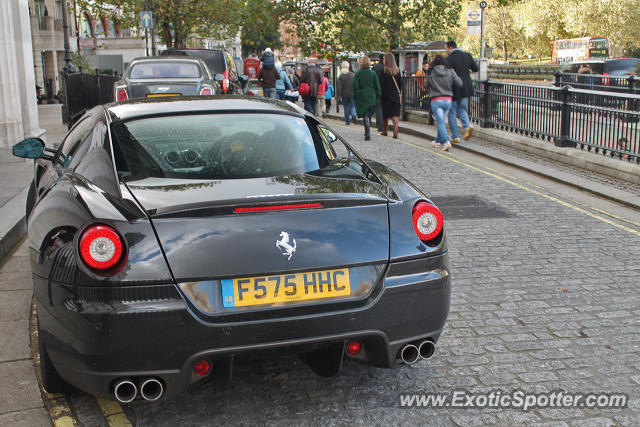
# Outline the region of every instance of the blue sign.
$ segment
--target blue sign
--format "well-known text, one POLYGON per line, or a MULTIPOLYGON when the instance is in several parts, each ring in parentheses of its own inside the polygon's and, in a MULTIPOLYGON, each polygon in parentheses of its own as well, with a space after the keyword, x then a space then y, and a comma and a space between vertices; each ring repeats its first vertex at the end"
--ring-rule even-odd
POLYGON ((146 29, 154 28, 153 27, 153 16, 151 11, 141 11, 140 14, 141 24, 141 28, 146 29))

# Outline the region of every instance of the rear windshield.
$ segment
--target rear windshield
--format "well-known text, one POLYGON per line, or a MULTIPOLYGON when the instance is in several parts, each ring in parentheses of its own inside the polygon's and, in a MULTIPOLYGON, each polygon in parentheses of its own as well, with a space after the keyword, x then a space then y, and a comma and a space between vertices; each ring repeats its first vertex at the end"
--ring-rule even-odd
POLYGON ((608 73, 612 75, 623 75, 640 74, 640 59, 623 59, 619 60, 609 61, 607 64, 608 73))
POLYGON ((326 166, 330 160, 323 149, 317 149, 309 127, 303 118, 280 114, 245 113, 241 114, 205 114, 149 118, 113 124, 114 151, 120 159, 117 163, 118 172, 128 180, 137 180, 152 177, 195 179, 235 179, 277 176, 309 172, 326 166))
POLYGON ((133 79, 145 79, 168 78, 200 78, 200 71, 198 65, 192 62, 164 62, 145 62, 134 64, 131 69, 130 76, 133 79))

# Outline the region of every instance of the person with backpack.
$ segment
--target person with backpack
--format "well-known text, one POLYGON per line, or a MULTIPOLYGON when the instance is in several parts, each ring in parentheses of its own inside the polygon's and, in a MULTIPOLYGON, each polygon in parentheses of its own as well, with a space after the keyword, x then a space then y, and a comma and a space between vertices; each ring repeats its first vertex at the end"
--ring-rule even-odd
POLYGON ((328 87, 328 80, 324 74, 322 74, 322 69, 318 66, 322 76, 322 83, 318 86, 317 101, 316 111, 323 117, 325 117, 325 95, 327 91, 328 87))
POLYGON ((326 113, 328 114, 330 113, 331 103, 331 99, 334 97, 335 93, 334 87, 328 79, 327 75, 325 73, 325 79, 327 79, 328 88, 325 94, 326 113))
POLYGON ((277 99, 281 100, 285 99, 285 94, 286 90, 290 90, 294 88, 293 87, 287 74, 282 68, 282 63, 279 61, 275 63, 275 67, 280 78, 276 82, 276 86, 275 86, 277 94, 277 99))
POLYGON ((263 95, 268 98, 272 98, 277 99, 276 81, 280 79, 280 76, 278 72, 275 68, 274 57, 271 49, 267 47, 262 57, 263 63, 258 75, 258 79, 263 90, 263 95))

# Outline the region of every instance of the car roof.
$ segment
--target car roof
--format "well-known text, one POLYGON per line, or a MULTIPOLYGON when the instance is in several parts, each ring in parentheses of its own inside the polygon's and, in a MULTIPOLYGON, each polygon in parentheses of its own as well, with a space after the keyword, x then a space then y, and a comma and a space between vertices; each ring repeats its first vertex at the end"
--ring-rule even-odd
POLYGON ((203 61, 198 57, 186 56, 153 56, 151 57, 141 57, 135 58, 129 63, 132 64, 135 62, 173 62, 177 61, 184 62, 199 62, 203 61))
POLYGON ((291 114, 299 116, 309 114, 298 106, 290 103, 273 99, 257 97, 221 95, 222 96, 194 97, 135 98, 131 100, 103 105, 112 121, 119 120, 126 120, 139 117, 190 113, 215 112, 258 112, 291 114))

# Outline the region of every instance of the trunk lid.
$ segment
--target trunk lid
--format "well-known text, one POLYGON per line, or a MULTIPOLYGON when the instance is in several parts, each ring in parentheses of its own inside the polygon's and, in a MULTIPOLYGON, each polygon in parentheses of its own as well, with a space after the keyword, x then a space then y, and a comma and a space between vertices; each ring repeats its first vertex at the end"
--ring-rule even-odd
POLYGON ((300 270, 319 270, 339 266, 359 265, 386 262, 389 255, 389 229, 387 200, 375 185, 365 180, 326 178, 306 174, 278 177, 220 181, 153 178, 127 183, 128 188, 149 214, 176 281, 225 278, 276 273, 300 270), (234 212, 235 208, 298 204, 319 203, 322 207, 304 207, 293 209, 251 212, 234 212))
POLYGON ((129 85, 129 89, 132 98, 142 98, 150 96, 174 96, 178 95, 187 96, 194 96, 199 94, 199 90, 201 83, 199 80, 188 79, 170 80, 153 80, 146 79, 142 80, 130 80, 129 85))

